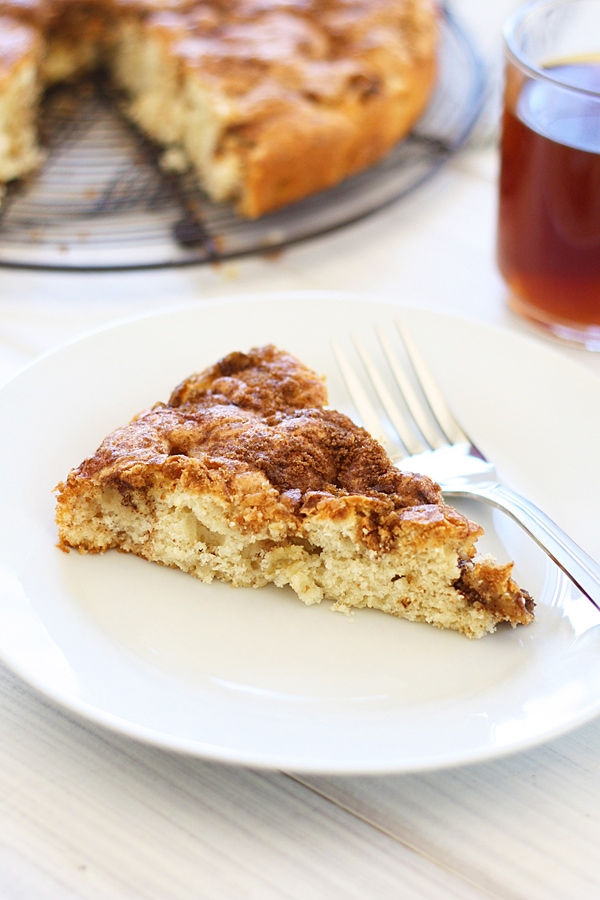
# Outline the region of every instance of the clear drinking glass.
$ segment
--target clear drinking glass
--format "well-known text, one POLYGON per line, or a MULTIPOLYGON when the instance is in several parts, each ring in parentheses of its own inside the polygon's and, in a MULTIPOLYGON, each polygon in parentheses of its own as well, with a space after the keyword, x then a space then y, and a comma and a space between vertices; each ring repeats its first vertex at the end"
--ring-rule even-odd
POLYGON ((509 306, 555 336, 600 351, 600 0, 544 0, 524 6, 509 18, 504 27, 506 74, 502 128, 497 255, 499 268, 510 290, 509 306))

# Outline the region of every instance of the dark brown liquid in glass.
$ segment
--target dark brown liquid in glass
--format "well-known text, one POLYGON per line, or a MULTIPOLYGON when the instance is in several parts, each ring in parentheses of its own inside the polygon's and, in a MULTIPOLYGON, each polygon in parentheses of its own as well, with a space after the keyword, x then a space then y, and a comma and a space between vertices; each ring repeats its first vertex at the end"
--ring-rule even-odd
MULTIPOLYGON (((527 82, 512 109, 507 102, 503 120, 502 153, 499 206, 498 263, 503 276, 515 294, 540 310, 543 318, 583 324, 600 324, 600 98, 567 91, 548 82, 527 82)), ((581 88, 600 92, 600 62, 563 65, 546 70, 581 88)))

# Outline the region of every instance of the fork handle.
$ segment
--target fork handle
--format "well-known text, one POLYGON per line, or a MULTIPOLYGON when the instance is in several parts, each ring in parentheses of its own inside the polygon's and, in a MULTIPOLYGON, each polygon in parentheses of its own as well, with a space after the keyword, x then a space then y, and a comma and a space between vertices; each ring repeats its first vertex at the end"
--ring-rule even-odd
POLYGON ((443 487, 444 496, 465 497, 480 499, 505 512, 523 528, 561 569, 584 595, 600 610, 600 566, 544 513, 534 504, 516 492, 501 484, 480 484, 470 486, 462 483, 459 487, 443 487))

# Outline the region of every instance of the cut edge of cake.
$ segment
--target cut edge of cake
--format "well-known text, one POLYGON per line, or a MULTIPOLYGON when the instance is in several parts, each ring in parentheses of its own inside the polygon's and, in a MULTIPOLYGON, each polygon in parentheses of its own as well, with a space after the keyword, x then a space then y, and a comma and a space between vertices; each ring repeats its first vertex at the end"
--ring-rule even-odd
POLYGON ((0 14, 0 182, 5 183, 28 174, 43 162, 44 156, 38 145, 37 130, 37 114, 41 88, 38 74, 43 52, 40 36, 32 27, 0 14))

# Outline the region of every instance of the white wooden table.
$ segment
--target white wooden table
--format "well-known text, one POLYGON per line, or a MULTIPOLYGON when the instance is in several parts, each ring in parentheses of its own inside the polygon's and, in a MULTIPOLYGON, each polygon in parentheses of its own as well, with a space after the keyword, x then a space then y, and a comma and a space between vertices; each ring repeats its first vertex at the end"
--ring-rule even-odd
MULTIPOLYGON (((428 774, 369 777, 319 777, 227 767, 143 746, 75 719, 56 709, 0 664, 0 899, 5 900, 88 898, 169 898, 477 898, 592 898, 600 896, 600 720, 545 746, 498 761, 428 774)), ((218 267, 100 275, 37 273, 0 269, 0 380, 5 380, 40 353, 92 327, 138 312, 211 298, 294 289, 350 289, 523 331, 529 330, 506 310, 504 287, 494 267, 496 150, 491 146, 467 150, 412 197, 353 227, 291 249, 273 260, 251 259, 218 267)), ((600 356, 557 346, 560 352, 600 376, 600 356)), ((482 10, 466 0, 457 4, 478 30, 485 24, 482 10)))

